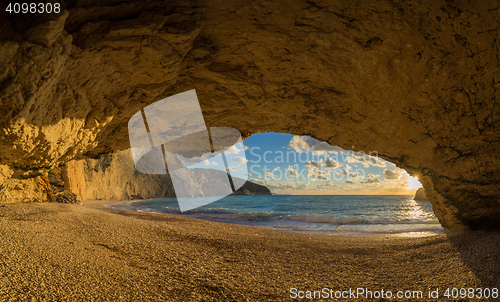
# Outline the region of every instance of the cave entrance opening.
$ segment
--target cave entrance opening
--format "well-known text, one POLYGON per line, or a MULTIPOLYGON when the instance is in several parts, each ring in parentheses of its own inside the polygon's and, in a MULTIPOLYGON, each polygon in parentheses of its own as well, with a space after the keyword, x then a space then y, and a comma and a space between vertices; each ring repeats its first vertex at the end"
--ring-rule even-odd
POLYGON ((296 136, 284 133, 258 133, 244 140, 246 158, 248 162, 248 180, 268 188, 274 197, 247 197, 250 206, 239 202, 233 210, 240 215, 247 215, 261 224, 282 230, 334 234, 382 235, 394 235, 421 236, 444 232, 433 212, 430 202, 425 198, 415 198, 416 191, 422 187, 417 177, 413 177, 392 163, 379 157, 377 152, 364 153, 340 148, 307 136, 296 136))
MULTIPOLYGON (((85 173, 86 185, 77 187, 83 199, 145 199, 126 204, 129 210, 181 215, 210 220, 267 227, 274 229, 305 233, 355 235, 425 236, 444 232, 433 212, 431 204, 427 201, 414 198, 415 192, 421 186, 416 177, 411 177, 406 171, 379 157, 376 152, 366 153, 345 150, 307 136, 296 136, 284 133, 259 133, 245 139, 242 145, 231 147, 231 153, 224 165, 227 171, 245 172, 248 181, 237 194, 218 198, 213 202, 181 212, 169 176, 139 173, 135 169, 130 150, 122 151, 99 160, 86 160, 82 165, 69 165, 67 169, 76 169, 70 176, 85 173), (116 195, 95 196, 96 192, 116 195), (113 183, 113 190, 106 185, 113 183)), ((201 190, 196 198, 202 198, 212 187, 207 177, 197 177, 187 169, 183 169, 184 184, 201 190)), ((213 160, 204 160, 197 165, 206 165, 205 169, 211 169, 219 163, 213 160)))

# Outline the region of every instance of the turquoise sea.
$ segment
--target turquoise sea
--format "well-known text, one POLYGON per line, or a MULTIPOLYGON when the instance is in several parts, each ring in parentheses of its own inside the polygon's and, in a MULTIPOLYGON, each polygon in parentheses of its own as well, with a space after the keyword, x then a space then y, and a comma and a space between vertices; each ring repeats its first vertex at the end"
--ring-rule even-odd
POLYGON ((112 205, 110 207, 118 209, 146 212, 178 215, 207 220, 271 228, 277 230, 312 234, 333 235, 376 236, 423 236, 444 233, 444 230, 433 213, 431 204, 427 201, 415 201, 412 196, 376 195, 369 196, 365 195, 231 195, 199 208, 181 213, 175 198, 134 201, 112 205))

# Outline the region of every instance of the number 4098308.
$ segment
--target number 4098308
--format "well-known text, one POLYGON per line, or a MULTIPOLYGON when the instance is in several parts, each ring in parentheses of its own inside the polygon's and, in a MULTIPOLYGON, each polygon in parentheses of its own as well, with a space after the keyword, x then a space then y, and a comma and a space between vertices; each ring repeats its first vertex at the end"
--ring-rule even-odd
POLYGON ((23 13, 61 13, 61 4, 59 3, 51 4, 53 3, 9 3, 6 9, 7 12, 16 14, 23 13))

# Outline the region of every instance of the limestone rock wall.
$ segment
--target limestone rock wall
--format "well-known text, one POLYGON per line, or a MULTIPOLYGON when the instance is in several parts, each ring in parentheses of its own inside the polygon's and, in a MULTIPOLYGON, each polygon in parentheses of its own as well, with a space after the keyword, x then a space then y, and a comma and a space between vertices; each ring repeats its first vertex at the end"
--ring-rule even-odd
POLYGON ((1 12, 0 57, 0 166, 9 171, 0 182, 10 189, 17 180, 41 175, 61 163, 128 149, 127 121, 137 110, 166 96, 196 88, 207 125, 235 127, 247 137, 254 133, 271 131, 310 135, 331 144, 358 151, 378 151, 380 155, 422 179, 437 216, 448 230, 500 228, 499 146, 500 132, 499 1, 448 1, 444 0, 380 1, 321 0, 299 1, 286 0, 268 1, 112 1, 62 1, 65 11, 59 15, 17 16, 1 12))
POLYGON ((81 200, 94 200, 98 199, 107 200, 127 200, 137 198, 175 197, 175 195, 170 179, 167 175, 153 175, 143 174, 136 171, 130 150, 127 150, 107 155, 97 160, 90 159, 70 162, 66 165, 63 173, 65 180, 66 189, 78 195, 81 200))
MULTIPOLYGON (((62 169, 62 175, 64 179, 64 189, 76 194, 80 200, 123 200, 157 198, 171 198, 176 196, 171 179, 168 175, 162 175, 144 174, 136 171, 130 150, 126 150, 104 156, 97 160, 91 159, 69 161, 62 169)), ((211 195, 214 186, 212 180, 214 170, 209 173, 204 173, 205 169, 197 169, 196 173, 188 169, 177 170, 185 181, 185 185, 191 187, 193 196, 202 196, 211 195)), ((236 193, 240 195, 271 195, 270 191, 264 186, 247 181, 236 193)), ((226 176, 224 171, 214 171, 222 173, 226 176)))

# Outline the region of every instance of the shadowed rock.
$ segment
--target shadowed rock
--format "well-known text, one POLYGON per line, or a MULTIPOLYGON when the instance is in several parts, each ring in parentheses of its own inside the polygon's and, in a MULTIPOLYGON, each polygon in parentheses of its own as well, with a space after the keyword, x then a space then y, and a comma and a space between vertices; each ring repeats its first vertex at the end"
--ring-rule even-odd
POLYGON ((414 198, 416 200, 429 200, 425 193, 425 189, 423 188, 418 188, 416 192, 414 198))

